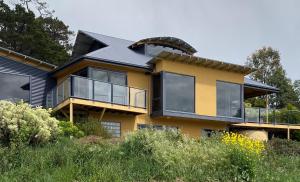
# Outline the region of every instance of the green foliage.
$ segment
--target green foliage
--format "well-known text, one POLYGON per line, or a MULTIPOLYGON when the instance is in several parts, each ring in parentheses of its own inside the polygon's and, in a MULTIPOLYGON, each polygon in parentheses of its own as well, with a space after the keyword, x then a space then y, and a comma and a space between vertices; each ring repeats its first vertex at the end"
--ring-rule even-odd
POLYGON ((229 170, 229 172, 234 173, 229 176, 235 176, 235 181, 253 181, 253 180, 255 176, 255 169, 258 161, 257 156, 244 152, 237 148, 233 148, 229 153, 228 151, 228 156, 232 169, 233 170, 229 170))
MULTIPOLYGON (((281 90, 279 92, 276 96, 271 96, 270 101, 271 106, 279 108, 282 108, 286 106, 290 103, 300 108, 299 94, 295 90, 291 81, 286 75, 286 73, 281 64, 281 60, 279 52, 270 47, 263 47, 248 57, 246 64, 250 67, 254 68, 258 71, 256 71, 250 75, 252 79, 259 81, 266 84, 274 86, 281 90)), ((262 106, 264 102, 262 98, 258 99, 251 99, 252 105, 257 107, 262 106)))
POLYGON ((34 13, 30 10, 26 10, 23 6, 17 4, 14 9, 10 9, 10 7, 2 1, 0 1, 0 46, 5 47, 24 54, 30 56, 40 59, 47 62, 55 64, 60 65, 67 61, 70 57, 68 52, 71 50, 71 46, 69 37, 73 35, 73 32, 68 29, 70 28, 57 18, 51 17, 36 17, 34 13))
POLYGON ((33 145, 45 143, 56 138, 59 132, 58 121, 54 118, 50 116, 50 111, 43 109, 40 107, 32 108, 29 104, 21 102, 16 104, 11 102, 2 100, 0 103, 0 141, 3 145, 8 146, 16 146, 16 147, 24 145, 33 145))
POLYGON ((74 137, 79 138, 84 136, 84 132, 80 130, 77 126, 73 125, 74 124, 68 121, 60 121, 58 124, 59 127, 61 131, 63 136, 68 137, 74 137))
POLYGON ((282 155, 286 155, 290 156, 292 155, 296 155, 300 156, 300 142, 295 141, 291 140, 279 139, 280 138, 275 138, 270 141, 269 141, 268 145, 269 149, 268 151, 272 151, 274 153, 282 155))
POLYGON ((19 150, 13 150, 6 148, 0 148, 0 181, 114 181, 204 181, 279 181, 297 181, 300 177, 300 157, 296 155, 290 156, 267 152, 265 156, 261 157, 250 157, 237 148, 233 148, 221 142, 219 138, 210 138, 199 140, 191 139, 177 133, 148 130, 142 130, 132 134, 122 142, 117 144, 109 142, 112 140, 103 140, 99 143, 93 145, 80 143, 76 140, 71 140, 64 138, 54 143, 49 143, 41 147, 26 147, 19 150))
POLYGON ((93 135, 105 138, 111 138, 111 134, 104 128, 102 126, 100 122, 96 120, 90 119, 86 119, 88 120, 82 120, 76 123, 76 126, 86 134, 84 135, 93 135))
POLYGON ((126 157, 131 158, 135 156, 144 157, 151 159, 151 163, 160 168, 163 172, 157 174, 156 180, 164 180, 173 181, 179 178, 184 181, 230 181, 235 178, 238 181, 251 181, 254 177, 255 165, 258 160, 259 156, 255 155, 251 155, 245 150, 239 150, 235 147, 237 146, 227 145, 220 141, 218 137, 210 139, 197 140, 189 138, 175 131, 156 131, 150 129, 146 130, 140 130, 135 133, 128 135, 121 147, 126 157))
POLYGON ((277 123, 284 123, 295 124, 299 124, 300 122, 300 113, 299 109, 291 104, 287 104, 287 106, 281 109, 278 109, 274 111, 270 110, 269 113, 269 121, 273 121, 277 123))

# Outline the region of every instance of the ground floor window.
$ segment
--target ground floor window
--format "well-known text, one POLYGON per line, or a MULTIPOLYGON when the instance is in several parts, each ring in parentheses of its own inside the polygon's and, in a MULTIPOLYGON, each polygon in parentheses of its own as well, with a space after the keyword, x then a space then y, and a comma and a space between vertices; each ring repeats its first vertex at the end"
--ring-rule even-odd
POLYGON ((211 137, 216 134, 221 132, 226 131, 226 130, 227 129, 223 130, 218 129, 220 130, 210 129, 202 128, 200 132, 201 132, 200 135, 202 137, 207 138, 211 137))
POLYGON ((138 129, 150 129, 161 130, 165 130, 178 131, 178 127, 174 126, 158 125, 142 124, 138 124, 138 129))
POLYGON ((208 129, 201 129, 201 137, 207 138, 212 136, 214 132, 214 130, 208 129))
POLYGON ((101 124, 103 127, 104 128, 113 136, 111 137, 121 137, 121 123, 119 122, 112 122, 108 121, 105 121, 101 122, 101 124))

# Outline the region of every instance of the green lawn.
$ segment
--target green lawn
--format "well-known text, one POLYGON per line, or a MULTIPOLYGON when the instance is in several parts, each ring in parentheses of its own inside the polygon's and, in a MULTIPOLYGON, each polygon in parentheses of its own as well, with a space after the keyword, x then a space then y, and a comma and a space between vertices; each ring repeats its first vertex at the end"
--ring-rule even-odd
POLYGON ((165 134, 153 132, 140 132, 132 137, 124 141, 85 139, 69 139, 65 138, 61 139, 56 142, 36 147, 27 147, 20 149, 16 149, 0 148, 0 181, 177 181, 277 181, 299 181, 300 177, 300 156, 297 154, 280 154, 277 152, 270 152, 268 148, 260 157, 249 159, 243 157, 243 153, 232 153, 230 149, 217 139, 207 139, 199 141, 191 140, 176 134, 165 134))

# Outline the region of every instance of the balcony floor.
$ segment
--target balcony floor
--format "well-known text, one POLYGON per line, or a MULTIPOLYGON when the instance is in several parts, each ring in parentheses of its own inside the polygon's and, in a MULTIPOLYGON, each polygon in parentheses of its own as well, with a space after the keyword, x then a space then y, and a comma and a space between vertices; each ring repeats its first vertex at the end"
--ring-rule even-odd
POLYGON ((259 123, 255 123, 245 122, 247 123, 233 124, 230 126, 237 127, 253 128, 257 128, 274 129, 287 129, 300 130, 300 125, 292 124, 276 124, 268 123, 270 124, 266 123, 261 124, 259 123))
POLYGON ((72 103, 72 104, 96 108, 103 108, 111 110, 127 112, 135 114, 145 114, 148 112, 147 109, 143 108, 139 108, 131 106, 127 106, 110 103, 106 103, 98 101, 94 101, 90 100, 75 98, 70 98, 68 99, 67 99, 55 107, 53 109, 54 112, 59 110, 67 106, 72 103))

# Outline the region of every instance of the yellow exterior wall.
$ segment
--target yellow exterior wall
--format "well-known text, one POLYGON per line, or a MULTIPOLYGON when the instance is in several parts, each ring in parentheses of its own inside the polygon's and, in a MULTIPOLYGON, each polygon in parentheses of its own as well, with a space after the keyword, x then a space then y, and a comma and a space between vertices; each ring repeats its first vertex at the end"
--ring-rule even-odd
MULTIPOLYGON (((150 124, 154 125, 173 126, 177 127, 182 133, 187 135, 188 136, 192 137, 197 138, 201 136, 201 129, 223 130, 226 129, 227 125, 226 123, 217 122, 188 120, 180 119, 169 119, 165 118, 159 119, 150 119, 145 115, 141 115, 137 116, 121 114, 115 114, 108 112, 106 112, 103 117, 102 121, 116 122, 120 122, 121 124, 121 136, 124 137, 129 132, 133 132, 131 131, 137 130, 138 124, 150 124)), ((91 112, 90 114, 90 118, 97 119, 98 119, 101 114, 100 110, 99 112, 91 112)))
MULTIPOLYGON (((194 120, 173 118, 150 118, 151 108, 151 74, 145 72, 145 71, 124 67, 106 64, 90 62, 81 63, 75 67, 77 69, 69 69, 64 72, 57 75, 59 82, 71 74, 87 66, 97 67, 99 68, 117 71, 123 71, 127 73, 128 86, 137 88, 147 90, 147 112, 144 114, 132 115, 117 113, 113 114, 109 112, 105 112, 102 121, 113 121, 121 123, 121 135, 123 136, 129 132, 137 129, 138 124, 147 124, 171 126, 178 127, 183 133, 193 137, 197 137, 201 136, 201 129, 223 130, 227 128, 228 124, 223 122, 194 120)), ((242 84, 244 80, 244 75, 230 72, 206 68, 195 65, 187 64, 164 60, 156 63, 155 72, 164 71, 194 76, 196 84, 195 87, 196 98, 195 106, 196 114, 212 116, 216 116, 216 81, 218 80, 242 84)), ((98 118, 101 113, 100 111, 97 113, 90 113, 90 117, 94 117, 98 118)))
POLYGON ((166 60, 162 60, 157 62, 155 68, 155 72, 163 71, 193 76, 195 77, 195 91, 196 95, 195 102, 195 113, 201 115, 216 116, 217 113, 216 108, 217 100, 216 95, 217 97, 216 81, 223 81, 242 84, 244 83, 244 75, 236 73, 207 68, 199 66, 193 64, 189 64, 177 62, 166 60))

